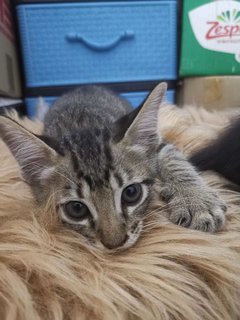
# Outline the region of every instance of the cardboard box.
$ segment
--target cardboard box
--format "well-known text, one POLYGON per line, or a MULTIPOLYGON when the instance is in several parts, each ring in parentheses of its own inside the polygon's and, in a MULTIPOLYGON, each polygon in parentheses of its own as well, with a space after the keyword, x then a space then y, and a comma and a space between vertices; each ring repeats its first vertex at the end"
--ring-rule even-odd
POLYGON ((182 85, 179 89, 177 93, 177 104, 181 106, 186 104, 191 105, 203 106, 210 110, 222 110, 230 108, 240 107, 240 76, 227 76, 223 77, 209 77, 191 78, 187 78, 183 80, 182 85))
POLYGON ((240 74, 240 0, 235 1, 227 0, 216 1, 206 0, 184 0, 183 5, 182 43, 181 47, 180 76, 216 75, 225 75, 240 74))
POLYGON ((10 9, 10 0, 0 0, 0 94, 6 96, 17 98, 21 97, 21 85, 20 80, 19 69, 15 44, 15 40, 14 31, 12 20, 12 13, 10 9))

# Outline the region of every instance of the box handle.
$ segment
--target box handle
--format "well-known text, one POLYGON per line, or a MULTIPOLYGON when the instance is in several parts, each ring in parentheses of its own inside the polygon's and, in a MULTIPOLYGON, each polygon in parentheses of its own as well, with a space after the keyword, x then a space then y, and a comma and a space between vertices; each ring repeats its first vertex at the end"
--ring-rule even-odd
POLYGON ((106 51, 110 50, 114 48, 123 40, 130 40, 134 38, 135 37, 135 33, 132 31, 129 30, 122 32, 118 37, 107 43, 97 43, 89 40, 77 33, 68 33, 66 36, 67 40, 71 42, 80 42, 82 43, 88 48, 95 51, 106 51))

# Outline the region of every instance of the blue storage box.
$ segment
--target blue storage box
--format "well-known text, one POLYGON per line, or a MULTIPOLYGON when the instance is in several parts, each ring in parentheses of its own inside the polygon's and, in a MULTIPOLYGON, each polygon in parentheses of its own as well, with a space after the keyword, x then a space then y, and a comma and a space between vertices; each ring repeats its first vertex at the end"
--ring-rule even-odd
POLYGON ((28 88, 35 87, 43 87, 92 83, 107 83, 158 80, 162 79, 167 80, 176 79, 177 73, 177 51, 176 47, 177 29, 177 0, 160 1, 125 1, 97 2, 25 4, 17 5, 17 11, 22 49, 25 69, 26 84, 28 88))
MULTIPOLYGON (((145 99, 149 93, 150 92, 145 91, 143 92, 136 92, 122 93, 121 95, 129 101, 131 105, 135 108, 139 106, 145 99)), ((34 118, 34 117, 36 113, 36 109, 38 101, 38 98, 34 97, 29 97, 25 99, 26 109, 27 107, 27 113, 30 118, 34 118)), ((170 103, 174 103, 175 99, 175 91, 173 90, 168 90, 167 93, 167 99, 170 103)), ((47 96, 49 97, 44 97, 45 102, 51 107, 52 103, 59 97, 51 97, 47 96)))

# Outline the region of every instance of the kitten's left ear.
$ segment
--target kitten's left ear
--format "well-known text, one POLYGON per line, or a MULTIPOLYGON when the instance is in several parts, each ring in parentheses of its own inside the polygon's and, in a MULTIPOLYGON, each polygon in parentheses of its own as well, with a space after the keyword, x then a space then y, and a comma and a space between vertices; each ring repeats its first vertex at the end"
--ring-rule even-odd
POLYGON ((157 147, 162 140, 159 129, 158 122, 158 115, 160 106, 164 100, 166 94, 167 88, 167 83, 161 83, 157 85, 148 97, 144 104, 140 109, 136 110, 136 109, 129 114, 117 121, 116 125, 117 129, 116 140, 127 144, 128 145, 140 145, 148 147, 153 145, 157 147))
POLYGON ((4 116, 0 116, 0 137, 6 144, 17 161, 20 167, 23 178, 31 185, 35 183, 39 183, 44 174, 45 179, 49 173, 53 171, 56 161, 58 155, 57 152, 32 133, 13 120, 9 118, 4 116))

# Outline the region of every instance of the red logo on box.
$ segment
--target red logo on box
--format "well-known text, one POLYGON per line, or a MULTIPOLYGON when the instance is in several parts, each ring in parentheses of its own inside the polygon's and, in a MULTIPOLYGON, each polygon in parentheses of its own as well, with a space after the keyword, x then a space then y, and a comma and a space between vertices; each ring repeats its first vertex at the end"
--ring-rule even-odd
POLYGON ((13 41, 14 39, 13 25, 12 20, 12 16, 10 8, 10 1, 8 0, 0 0, 0 32, 1 32, 9 39, 13 41))
POLYGON ((231 38, 235 36, 240 36, 240 25, 226 25, 224 26, 220 25, 220 23, 216 21, 217 22, 206 22, 211 25, 211 27, 207 33, 206 35, 206 39, 210 40, 211 39, 218 38, 222 38, 227 37, 231 38))
POLYGON ((216 17, 216 21, 210 21, 206 23, 210 25, 212 25, 206 35, 206 39, 210 40, 216 38, 230 38, 238 36, 239 38, 240 34, 240 11, 233 9, 232 11, 228 10, 223 12, 216 17))

